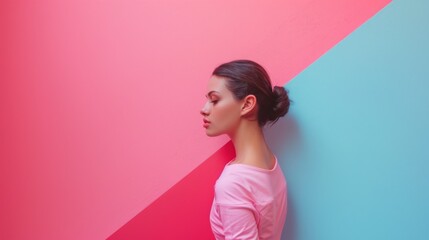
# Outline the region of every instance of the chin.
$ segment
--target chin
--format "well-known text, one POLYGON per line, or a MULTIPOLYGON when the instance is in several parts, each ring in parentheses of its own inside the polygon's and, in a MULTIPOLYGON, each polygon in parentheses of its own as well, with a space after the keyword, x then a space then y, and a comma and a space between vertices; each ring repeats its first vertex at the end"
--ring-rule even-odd
POLYGON ((221 135, 222 135, 222 133, 218 133, 218 132, 211 131, 207 129, 206 131, 206 135, 210 137, 215 137, 221 135))
POLYGON ((209 137, 214 137, 219 136, 219 134, 215 134, 207 132, 206 131, 206 135, 209 137))

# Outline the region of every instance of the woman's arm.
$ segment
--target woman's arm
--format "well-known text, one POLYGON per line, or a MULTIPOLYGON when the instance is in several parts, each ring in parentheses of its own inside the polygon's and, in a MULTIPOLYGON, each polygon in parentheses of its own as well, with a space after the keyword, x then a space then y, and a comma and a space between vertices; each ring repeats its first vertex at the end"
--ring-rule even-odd
POLYGON ((242 240, 258 240, 258 231, 257 224, 255 216, 255 212, 252 206, 240 205, 217 205, 220 217, 223 227, 226 240, 242 240))

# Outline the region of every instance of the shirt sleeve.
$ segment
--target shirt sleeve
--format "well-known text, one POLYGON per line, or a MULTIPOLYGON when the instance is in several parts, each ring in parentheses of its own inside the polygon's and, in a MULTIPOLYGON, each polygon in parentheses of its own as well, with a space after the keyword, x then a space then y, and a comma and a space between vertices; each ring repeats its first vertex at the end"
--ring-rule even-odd
POLYGON ((254 215, 254 211, 251 207, 243 205, 218 205, 218 209, 220 217, 224 231, 225 236, 225 240, 258 240, 258 230, 256 222, 256 219, 254 215))
POLYGON ((245 239, 248 240, 258 239, 258 225, 257 223, 258 219, 257 212, 254 206, 252 195, 250 188, 243 180, 234 176, 228 176, 228 178, 224 178, 216 184, 215 191, 215 197, 221 223, 224 231, 225 239, 228 240, 232 239, 237 240, 245 239))

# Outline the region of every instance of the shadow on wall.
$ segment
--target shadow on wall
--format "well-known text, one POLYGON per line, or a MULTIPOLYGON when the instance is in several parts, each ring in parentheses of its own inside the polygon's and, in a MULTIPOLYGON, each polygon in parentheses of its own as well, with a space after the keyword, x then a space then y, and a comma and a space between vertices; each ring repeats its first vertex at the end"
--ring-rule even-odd
MULTIPOLYGON (((267 126, 265 130, 266 139, 272 150, 277 156, 280 164, 284 172, 287 179, 288 179, 288 172, 292 171, 291 167, 296 164, 293 162, 302 158, 298 157, 303 154, 303 143, 297 122, 298 122, 296 117, 293 113, 289 113, 286 117, 279 119, 279 121, 272 126, 267 126)), ((290 188, 291 182, 288 180, 288 209, 286 223, 283 230, 282 239, 292 240, 297 239, 296 233, 297 225, 297 219, 296 212, 294 208, 294 197, 290 195, 290 188)))

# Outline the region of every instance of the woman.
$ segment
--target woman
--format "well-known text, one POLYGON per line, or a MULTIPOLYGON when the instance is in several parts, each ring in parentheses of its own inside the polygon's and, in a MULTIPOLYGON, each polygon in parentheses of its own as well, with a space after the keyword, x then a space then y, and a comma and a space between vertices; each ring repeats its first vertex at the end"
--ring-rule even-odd
POLYGON ((216 239, 280 239, 286 216, 287 206, 287 188, 285 179, 276 158, 266 143, 262 128, 268 123, 273 123, 288 112, 290 102, 286 90, 282 87, 275 86, 273 90, 268 73, 257 63, 247 60, 238 60, 223 64, 216 68, 208 84, 207 101, 201 111, 207 136, 214 136, 227 134, 233 142, 236 152, 236 158, 227 164, 215 185, 215 194, 210 215, 211 226, 216 239))

